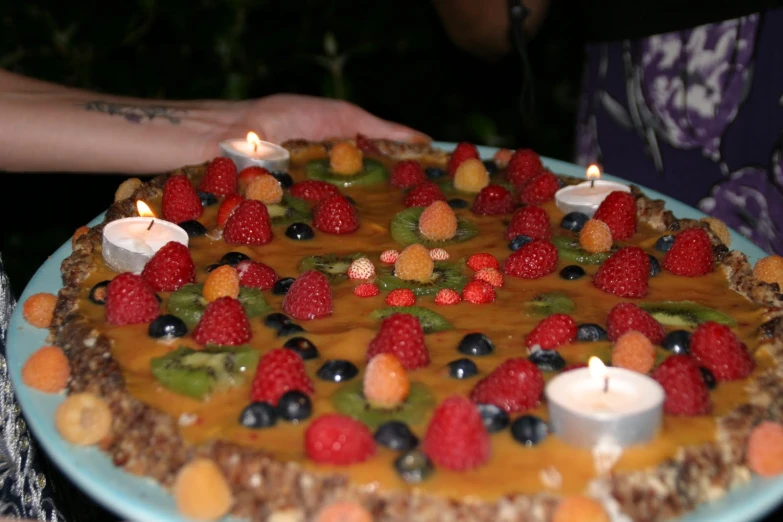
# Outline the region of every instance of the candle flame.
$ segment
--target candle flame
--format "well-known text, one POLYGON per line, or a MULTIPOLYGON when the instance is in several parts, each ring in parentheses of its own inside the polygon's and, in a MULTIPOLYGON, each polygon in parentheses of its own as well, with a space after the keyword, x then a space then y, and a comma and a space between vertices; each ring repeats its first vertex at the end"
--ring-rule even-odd
POLYGON ((586 173, 586 178, 589 180, 600 179, 601 175, 601 170, 596 164, 592 164, 588 166, 586 173))
POLYGON ((138 199, 136 203, 138 213, 140 217, 156 217, 152 211, 148 205, 144 202, 138 199))
POLYGON ((255 145, 257 146, 261 141, 261 140, 257 134, 251 131, 247 133, 247 135, 246 139, 249 144, 255 145))
POLYGON ((606 375, 606 367, 600 358, 593 356, 588 361, 589 372, 592 378, 599 380, 603 380, 606 375))

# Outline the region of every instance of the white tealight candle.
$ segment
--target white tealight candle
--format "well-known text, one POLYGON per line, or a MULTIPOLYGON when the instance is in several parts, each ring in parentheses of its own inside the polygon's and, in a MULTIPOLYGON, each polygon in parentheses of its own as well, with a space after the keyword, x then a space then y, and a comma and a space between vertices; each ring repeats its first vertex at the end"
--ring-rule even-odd
POLYGON ((255 133, 249 132, 246 139, 235 139, 224 141, 220 145, 222 155, 231 159, 236 164, 238 171, 250 166, 259 166, 271 171, 287 171, 290 157, 288 150, 276 144, 260 140, 255 133))
POLYGON ((613 191, 619 191, 630 192, 630 187, 622 183, 600 179, 600 171, 596 165, 590 165, 587 170, 588 181, 575 185, 567 186, 557 191, 555 197, 557 207, 564 213, 580 212, 592 217, 595 212, 606 197, 613 191))
POLYGON ((601 441, 611 440, 623 447, 653 440, 660 429, 663 414, 664 390, 654 379, 640 373, 620 368, 604 366, 600 359, 593 357, 590 361, 590 368, 571 370, 556 377, 546 386, 546 394, 552 431, 560 438, 569 444, 590 449, 594 447, 601 441))

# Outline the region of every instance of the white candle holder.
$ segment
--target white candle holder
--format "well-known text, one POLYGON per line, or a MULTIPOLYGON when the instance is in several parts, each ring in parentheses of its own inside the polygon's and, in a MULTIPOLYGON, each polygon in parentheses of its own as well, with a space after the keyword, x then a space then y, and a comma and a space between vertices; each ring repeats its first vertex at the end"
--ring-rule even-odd
POLYGON ((630 187, 622 183, 606 180, 596 179, 575 185, 567 186, 557 191, 555 195, 556 206, 565 214, 572 212, 580 212, 586 215, 591 218, 605 198, 613 191, 619 191, 630 192, 630 187))
POLYGON ((235 164, 240 171, 245 168, 251 166, 259 166, 271 171, 287 171, 289 166, 290 154, 288 150, 274 143, 259 140, 256 135, 255 139, 232 139, 221 142, 220 147, 222 156, 230 158, 235 164))
POLYGON ((175 241, 187 246, 189 241, 188 233, 177 225, 167 221, 150 217, 131 217, 116 220, 108 223, 103 227, 102 255, 105 262, 111 269, 117 272, 130 272, 139 274, 152 256, 166 244, 171 241, 175 241))

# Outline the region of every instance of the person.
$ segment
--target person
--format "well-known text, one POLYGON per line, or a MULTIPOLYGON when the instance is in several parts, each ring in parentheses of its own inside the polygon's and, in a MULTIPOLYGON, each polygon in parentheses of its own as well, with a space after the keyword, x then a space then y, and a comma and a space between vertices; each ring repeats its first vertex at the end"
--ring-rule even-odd
MULTIPOLYGON (((576 127, 575 161, 583 166, 597 162, 606 172, 661 192, 720 219, 767 251, 783 254, 783 72, 783 56, 778 51, 783 40, 783 0, 755 0, 742 2, 703 0, 689 2, 686 9, 679 0, 660 0, 650 5, 618 0, 597 2, 570 2, 568 14, 582 20, 586 34, 585 63, 576 127)), ((524 10, 517 0, 432 0, 449 36, 456 45, 484 59, 495 59, 514 50, 512 20, 523 19, 526 38, 534 37, 550 9, 549 0, 524 0, 524 10), (529 13, 527 17, 513 16, 521 11, 529 13)))

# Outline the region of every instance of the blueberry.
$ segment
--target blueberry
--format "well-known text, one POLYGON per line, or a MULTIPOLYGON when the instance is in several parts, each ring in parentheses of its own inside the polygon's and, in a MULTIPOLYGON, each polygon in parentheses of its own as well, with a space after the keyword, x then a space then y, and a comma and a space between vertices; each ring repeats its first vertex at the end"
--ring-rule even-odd
POLYGON ((378 427, 374 435, 375 441, 379 444, 385 446, 394 451, 407 451, 416 448, 419 442, 418 438, 413 434, 405 423, 398 421, 388 421, 378 427))
POLYGON ((576 280, 581 278, 586 275, 585 271, 581 266, 577 265, 569 265, 560 270, 559 274, 562 279, 569 280, 576 280))
POLYGON ((533 446, 543 441, 548 436, 549 430, 548 424, 538 417, 533 415, 523 415, 515 420, 511 426, 511 432, 514 439, 519 442, 527 446, 533 446))
POLYGON ((676 355, 688 355, 690 352, 690 344, 691 332, 684 330, 675 330, 668 333, 664 338, 661 344, 664 349, 676 355))
POLYGON ((478 369, 475 363, 471 359, 465 358, 461 358, 448 363, 449 376, 456 379, 466 379, 474 376, 478 373, 478 369))
POLYGON ((425 173, 429 179, 437 179, 441 178, 446 175, 446 171, 444 169, 436 167, 425 167, 425 173))
POLYGON ((153 338, 165 338, 169 339, 182 337, 187 334, 188 329, 185 323, 179 317, 168 314, 159 316, 151 322, 148 328, 148 335, 153 338))
POLYGON ((580 232, 584 225, 588 220, 588 216, 583 213, 579 212, 572 212, 565 215, 561 221, 560 226, 565 229, 570 230, 574 232, 580 232))
POLYGON ((91 302, 101 305, 105 304, 107 293, 106 289, 111 280, 103 280, 92 287, 89 294, 89 298, 91 302))
POLYGON ((659 238, 656 242, 654 246, 657 250, 664 253, 669 251, 674 241, 675 237, 674 235, 664 235, 659 238))
POLYGON ((509 416, 505 410, 493 404, 478 404, 477 407, 481 416, 484 425, 489 433, 493 433, 498 432, 506 428, 510 422, 509 416))
POLYGON ((284 325, 278 330, 277 335, 279 337, 286 337, 307 331, 301 326, 295 323, 289 323, 284 325))
POLYGON ((156 294, 155 293, 155 297, 159 304, 162 304, 163 300, 160 295, 156 294))
POLYGON ((466 200, 459 198, 455 198, 448 200, 448 204, 451 208, 456 209, 461 209, 466 208, 468 207, 468 203, 466 200))
POLYGON ((280 330, 284 326, 292 323, 292 320, 286 315, 282 313, 271 313, 264 318, 264 324, 267 326, 276 330, 280 330))
POLYGON ((308 240, 312 239, 315 235, 313 230, 308 224, 299 222, 291 224, 286 230, 284 234, 288 237, 295 240, 308 240))
POLYGON ((312 404, 308 395, 298 390, 291 390, 282 395, 278 403, 277 410, 279 416, 283 419, 290 422, 297 422, 309 418, 312 413, 312 404))
POLYGON ((203 207, 211 206, 218 202, 217 196, 214 193, 198 191, 197 193, 201 201, 203 207))
POLYGON ((699 368, 702 375, 704 381, 708 389, 714 389, 717 385, 717 380, 715 376, 712 371, 705 367, 701 366, 699 368))
POLYGON ((606 330, 599 325, 592 323, 585 323, 578 326, 577 333, 577 340, 585 342, 591 342, 607 340, 608 338, 606 330))
POLYGON ((287 172, 277 171, 270 172, 278 181, 283 189, 290 188, 293 184, 293 180, 291 176, 287 172))
POLYGON ((500 170, 494 160, 483 160, 482 162, 484 165, 489 175, 494 175, 500 170))
POLYGON ((318 357, 319 353, 315 345, 307 339, 303 337, 294 337, 289 339, 284 343, 283 347, 294 351, 304 360, 310 360, 318 357))
POLYGON ((518 235, 509 242, 508 246, 510 250, 515 251, 519 250, 523 246, 533 240, 530 237, 525 235, 518 235))
POLYGON ((282 278, 277 281, 273 286, 272 293, 276 295, 285 295, 295 280, 294 278, 282 278))
POLYGON ((458 346, 458 351, 461 353, 472 356, 481 356, 491 354, 494 350, 494 346, 491 340, 485 335, 481 333, 470 333, 463 337, 458 346))
POLYGON ((264 402, 254 402, 244 408, 239 419, 240 424, 248 428, 257 429, 270 427, 276 424, 278 415, 276 409, 271 404, 264 402))
POLYGON ((351 197, 352 196, 347 195, 342 196, 353 206, 356 207, 357 205, 356 201, 351 197))
POLYGON ((317 372, 317 376, 324 381, 339 382, 344 382, 350 380, 358 375, 358 369, 352 362, 341 359, 334 359, 328 361, 321 366, 317 372))
POLYGON ((221 257, 220 262, 222 264, 227 264, 233 267, 237 267, 235 266, 242 261, 251 259, 244 253, 232 251, 227 253, 221 257))
POLYGON ((535 351, 529 356, 529 360, 535 364, 541 371, 550 372, 554 372, 562 370, 566 366, 566 362, 560 354, 555 350, 546 350, 540 349, 535 351))
POLYGON ((190 238, 206 235, 207 231, 206 227, 203 224, 196 220, 187 220, 189 221, 182 222, 178 224, 182 229, 184 229, 190 238))
POLYGON ((433 467, 432 463, 426 455, 419 450, 414 449, 399 456, 394 462, 395 469, 403 480, 408 483, 419 483, 427 479, 433 471, 433 467))
POLYGON ((214 270, 223 265, 220 263, 214 263, 209 265, 205 268, 206 272, 210 273, 214 270))
POLYGON ((660 263, 656 257, 652 255, 648 254, 650 261, 650 271, 649 273, 650 277, 655 277, 660 273, 661 269, 660 263))

